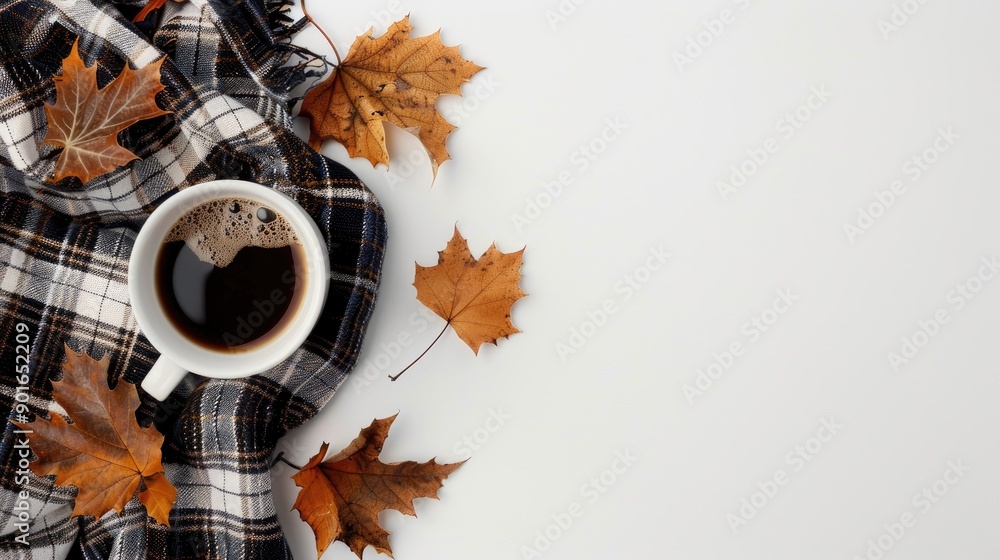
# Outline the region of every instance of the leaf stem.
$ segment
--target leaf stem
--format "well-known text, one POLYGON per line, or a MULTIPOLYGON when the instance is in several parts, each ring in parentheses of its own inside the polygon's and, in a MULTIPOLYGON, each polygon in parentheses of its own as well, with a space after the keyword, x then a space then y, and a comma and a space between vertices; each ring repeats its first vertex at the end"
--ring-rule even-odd
POLYGON ((301 0, 301 8, 306 19, 308 21, 320 32, 329 44, 337 60, 336 67, 340 66, 342 61, 338 50, 332 40, 326 32, 311 16, 308 12, 306 4, 308 0, 301 0))
POLYGON ((280 451, 271 464, 272 469, 278 462, 282 462, 291 467, 297 470, 301 470, 303 468, 290 462, 284 458, 284 451, 281 452, 280 451))
POLYGON ((447 328, 450 324, 450 322, 447 322, 441 332, 437 336, 427 349, 424 350, 415 360, 400 372, 394 376, 389 377, 391 381, 395 381, 401 376, 409 369, 418 361, 432 348, 445 332, 447 328))

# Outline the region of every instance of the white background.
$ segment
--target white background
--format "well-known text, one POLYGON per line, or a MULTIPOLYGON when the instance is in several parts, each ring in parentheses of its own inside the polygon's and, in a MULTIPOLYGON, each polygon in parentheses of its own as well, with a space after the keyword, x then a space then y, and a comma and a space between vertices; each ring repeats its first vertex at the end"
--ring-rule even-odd
MULTIPOLYGON (((986 559, 1000 556, 997 336, 1000 332, 1000 279, 978 282, 981 260, 1000 253, 1000 201, 995 184, 1000 122, 1000 10, 993 2, 928 0, 895 31, 879 30, 893 15, 894 1, 787 2, 759 1, 584 2, 553 26, 545 13, 560 10, 558 1, 313 2, 312 10, 345 53, 355 35, 410 12, 417 37, 443 28, 443 40, 486 68, 458 97, 442 98, 438 108, 460 127, 448 140, 451 155, 434 182, 418 141, 400 130, 390 131, 391 171, 348 156, 332 141, 323 152, 348 165, 381 197, 391 231, 382 287, 361 360, 372 381, 356 372, 322 413, 281 442, 292 462, 305 463, 324 440, 337 452, 374 419, 399 413, 382 459, 453 462, 465 458, 463 438, 479 439, 470 461, 448 479, 437 500, 417 500, 417 519, 389 511, 381 516, 397 559, 643 558, 700 559, 986 559), (413 286, 414 262, 433 265, 457 223, 477 256, 494 241, 506 253, 527 246, 521 286, 530 295, 513 306, 513 321, 523 332, 474 354, 451 331, 397 383, 387 380, 424 350, 445 323, 436 318, 423 322, 413 286), (736 192, 723 197, 717 186, 771 137, 779 148, 736 192), (895 372, 888 358, 941 309, 949 319, 895 372), (907 190, 851 240, 844 230, 896 180, 907 190), (735 342, 745 351, 699 396, 684 393, 735 342), (949 127, 959 137, 916 180, 914 161, 949 127), (703 52, 680 67, 676 59, 725 8, 733 13, 717 38, 702 33, 703 52), (638 459, 617 476, 596 501, 586 485, 612 466, 618 452, 638 459), (753 495, 780 469, 788 479, 771 497, 753 495), (661 247, 672 255, 658 271, 643 270, 650 251, 661 247), (952 291, 968 281, 981 291, 960 309, 952 291), (585 323, 609 299, 617 311, 595 329, 585 323), (575 328, 591 336, 571 354, 558 354, 575 328), (798 298, 784 314, 770 312, 778 289, 798 298), (628 127, 611 143, 598 142, 609 118, 628 127), (514 225, 529 201, 547 204, 528 225, 514 225), (573 182, 548 199, 544 186, 566 172, 573 182), (743 327, 756 316, 775 322, 757 337, 743 327), (554 524, 575 502, 582 513, 565 530, 554 524), (630 276, 646 280, 630 299, 618 283, 630 276), (825 88, 833 96, 804 110, 814 88, 825 88), (789 137, 785 114, 807 116, 789 137), (950 461, 969 470, 943 483, 950 461), (578 149, 601 151, 583 170, 578 149), (820 428, 831 419, 841 426, 832 437, 820 428), (889 529, 909 512, 913 527, 889 529), (497 430, 490 410, 509 416, 497 430), (411 342, 398 350, 391 345, 403 333, 411 342), (918 495, 929 487, 935 503, 918 495)), ((296 558, 316 558, 313 533, 290 509, 297 493, 288 467, 275 467, 278 509, 296 558)), ((307 29, 297 41, 328 54, 317 32, 307 29)), ((334 544, 324 559, 352 559, 346 545, 334 544)))

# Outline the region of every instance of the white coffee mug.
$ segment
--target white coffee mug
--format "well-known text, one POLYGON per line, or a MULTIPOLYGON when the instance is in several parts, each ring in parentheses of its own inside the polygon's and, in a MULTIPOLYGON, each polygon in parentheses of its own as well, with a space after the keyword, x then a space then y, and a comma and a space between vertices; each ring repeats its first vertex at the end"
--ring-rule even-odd
POLYGON ((138 234, 130 258, 128 277, 129 294, 133 313, 141 331, 161 355, 141 383, 142 389, 158 400, 164 401, 188 372, 208 377, 227 379, 245 377, 265 371, 280 363, 301 346, 313 329, 325 304, 329 283, 329 255, 322 235, 314 220, 292 199, 276 190, 255 183, 233 180, 219 180, 192 186, 172 196, 151 214, 138 234), (169 232, 179 218, 192 209, 211 200, 229 198, 250 199, 274 210, 287 221, 302 244, 305 256, 305 292, 299 304, 287 313, 295 313, 284 329, 263 343, 238 352, 216 350, 197 344, 178 331, 166 314, 156 287, 156 270, 158 254, 169 232))

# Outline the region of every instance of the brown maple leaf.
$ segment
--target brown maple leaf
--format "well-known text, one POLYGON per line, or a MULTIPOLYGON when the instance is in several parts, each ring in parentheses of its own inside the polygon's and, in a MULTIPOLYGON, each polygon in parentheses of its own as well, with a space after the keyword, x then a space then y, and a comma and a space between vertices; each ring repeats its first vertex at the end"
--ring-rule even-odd
POLYGON ((67 422, 60 414, 52 412, 50 421, 38 416, 32 423, 16 423, 20 428, 34 431, 30 438, 30 449, 39 458, 29 466, 37 476, 55 475, 57 486, 75 485, 78 491, 72 515, 100 517, 112 509, 119 513, 136 494, 151 516, 159 523, 169 526, 169 512, 176 497, 176 490, 166 479, 161 461, 161 448, 164 438, 154 427, 141 428, 134 416, 140 402, 135 386, 120 379, 114 391, 109 389, 107 372, 109 361, 107 355, 97 362, 83 353, 77 354, 67 346, 62 380, 53 382, 53 398, 66 412, 72 423, 67 422))
MULTIPOLYGON (((139 22, 144 21, 149 14, 154 11, 161 8, 166 4, 167 0, 149 0, 142 10, 134 17, 133 22, 139 22)), ((177 2, 181 2, 185 0, 173 0, 177 2)))
POLYGON ((459 47, 446 47, 440 40, 440 31, 426 37, 410 38, 411 27, 407 17, 391 26, 385 34, 377 38, 371 36, 371 30, 356 39, 347 56, 337 67, 332 75, 306 94, 300 113, 311 119, 310 144, 317 150, 325 139, 336 140, 345 146, 350 156, 364 156, 374 165, 389 162, 383 123, 390 123, 416 135, 428 151, 435 177, 439 165, 450 157, 446 148, 447 135, 455 128, 434 107, 441 94, 461 95, 461 85, 483 68, 459 56, 459 47))
POLYGON ((417 299, 451 325, 460 338, 477 354, 480 346, 485 343, 495 343, 499 339, 520 332, 512 323, 510 313, 512 305, 527 294, 520 289, 519 284, 524 249, 513 253, 501 253, 493 243, 478 260, 473 257, 467 243, 456 227, 452 238, 444 250, 439 252, 438 264, 431 267, 416 266, 414 285, 417 291, 417 299))
POLYGON ((102 89, 98 89, 96 64, 88 68, 79 55, 79 39, 76 40, 68 57, 64 59, 62 75, 54 77, 57 99, 54 104, 44 104, 49 129, 42 143, 63 148, 56 163, 53 180, 57 182, 69 176, 76 176, 84 183, 139 158, 117 142, 117 134, 138 121, 170 113, 156 106, 155 95, 165 88, 160 82, 160 69, 163 58, 134 72, 126 63, 119 76, 102 89))
POLYGON ((378 513, 386 509, 394 509, 408 515, 417 515, 412 504, 415 497, 437 498, 437 492, 446 478, 463 463, 438 465, 433 459, 425 463, 407 462, 383 464, 378 458, 395 416, 374 421, 347 447, 337 455, 324 461, 329 445, 324 442, 317 454, 297 473, 291 477, 301 489, 293 507, 313 530, 317 540, 317 552, 320 557, 333 541, 343 541, 360 558, 364 549, 370 544, 379 552, 392 556, 388 540, 389 533, 378 524, 378 513))

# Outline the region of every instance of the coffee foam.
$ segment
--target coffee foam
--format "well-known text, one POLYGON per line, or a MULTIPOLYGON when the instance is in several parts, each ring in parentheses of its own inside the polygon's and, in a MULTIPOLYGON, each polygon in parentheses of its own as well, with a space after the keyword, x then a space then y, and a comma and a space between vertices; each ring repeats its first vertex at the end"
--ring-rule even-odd
POLYGON ((246 247, 277 248, 301 243, 291 226, 283 216, 254 200, 242 198, 223 198, 209 201, 186 212, 172 227, 165 238, 165 242, 184 241, 200 260, 220 268, 228 266, 240 250, 246 247))

